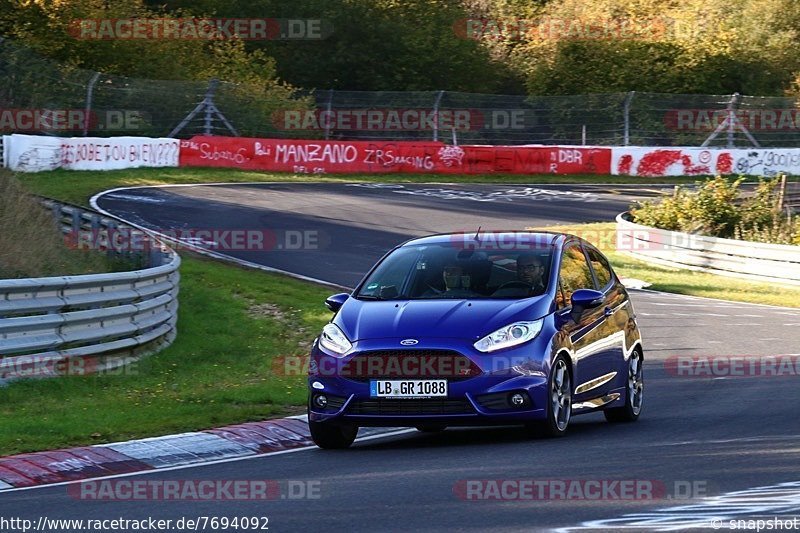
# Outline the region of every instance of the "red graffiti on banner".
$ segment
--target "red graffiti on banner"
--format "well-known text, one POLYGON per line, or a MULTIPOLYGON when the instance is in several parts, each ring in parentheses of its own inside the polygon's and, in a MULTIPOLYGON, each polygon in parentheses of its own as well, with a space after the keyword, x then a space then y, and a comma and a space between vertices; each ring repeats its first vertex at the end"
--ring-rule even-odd
POLYGON ((721 153, 718 157, 716 165, 716 170, 718 174, 729 174, 733 172, 733 158, 730 153, 724 152, 726 153, 721 153))
POLYGON ((552 146, 454 146, 436 142, 385 142, 294 140, 213 137, 199 136, 181 142, 180 166, 229 167, 256 170, 282 171, 303 174, 349 173, 423 173, 466 174, 495 173, 610 174, 611 150, 607 148, 564 147, 552 146))

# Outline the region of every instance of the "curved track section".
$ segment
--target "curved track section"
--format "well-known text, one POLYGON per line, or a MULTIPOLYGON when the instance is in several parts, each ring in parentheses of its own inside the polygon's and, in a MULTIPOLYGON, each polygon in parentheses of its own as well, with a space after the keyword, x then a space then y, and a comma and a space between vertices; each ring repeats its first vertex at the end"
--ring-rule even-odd
MULTIPOLYGON (((632 290, 646 348, 646 390, 643 417, 634 425, 610 425, 598 413, 576 418, 567 439, 531 441, 517 428, 459 429, 437 434, 409 433, 357 443, 354 450, 342 453, 314 450, 156 474, 149 478, 229 480, 243 479, 318 480, 321 496, 308 500, 197 502, 182 501, 88 502, 70 498, 62 486, 4 495, 0 505, 17 515, 35 519, 47 508, 52 516, 105 518, 147 516, 174 519, 190 516, 270 516, 270 531, 335 530, 362 531, 469 530, 526 531, 559 528, 624 528, 660 530, 667 526, 655 519, 640 524, 628 517, 703 500, 697 498, 798 481, 800 458, 800 417, 796 416, 800 390, 797 374, 763 372, 760 377, 732 378, 696 365, 683 373, 674 365, 678 358, 798 353, 800 311, 632 290), (564 481, 636 481, 656 488, 627 497, 612 489, 596 497, 554 490, 564 481), (493 493, 477 483, 486 480, 525 480, 548 488, 543 494, 535 490, 524 498, 476 499, 493 493), (691 494, 693 502, 674 500, 691 494), (469 492, 468 487, 482 487, 482 492, 469 492)), ((250 184, 126 189, 98 195, 98 207, 150 229, 210 228, 318 232, 321 245, 315 250, 228 250, 230 257, 345 286, 352 286, 383 252, 403 240, 426 233, 478 229, 504 229, 610 219, 626 208, 632 198, 587 187, 470 185, 457 186, 308 184, 250 184)), ((779 516, 800 515, 800 505, 765 506, 779 516)), ((705 507, 700 519, 716 512, 705 507)), ((795 500, 800 489, 791 484, 795 500)))

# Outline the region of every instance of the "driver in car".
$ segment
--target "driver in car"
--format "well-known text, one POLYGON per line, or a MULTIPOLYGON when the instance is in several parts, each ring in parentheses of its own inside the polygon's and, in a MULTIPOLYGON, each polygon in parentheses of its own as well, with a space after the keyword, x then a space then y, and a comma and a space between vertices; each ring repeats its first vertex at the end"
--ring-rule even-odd
POLYGON ((470 285, 470 277, 466 275, 461 266, 448 266, 443 269, 443 277, 445 285, 447 291, 462 289, 469 289, 470 285))
POLYGON ((545 284, 543 279, 544 271, 544 265, 539 257, 531 254, 522 254, 517 259, 517 266, 516 270, 517 280, 530 285, 532 295, 539 295, 545 293, 545 284))
POLYGON ((429 285, 427 290, 422 297, 457 298, 469 297, 473 295, 471 288, 471 276, 468 275, 461 266, 451 264, 444 267, 442 271, 442 277, 444 284, 444 290, 439 290, 429 285))

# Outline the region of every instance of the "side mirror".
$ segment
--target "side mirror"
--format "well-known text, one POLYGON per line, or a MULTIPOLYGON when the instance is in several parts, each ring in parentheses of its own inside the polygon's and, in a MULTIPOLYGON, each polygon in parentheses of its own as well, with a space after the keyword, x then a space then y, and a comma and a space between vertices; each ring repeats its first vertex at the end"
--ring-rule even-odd
POLYGON ((604 298, 603 293, 595 290, 587 289, 578 289, 572 294, 571 303, 573 310, 579 309, 581 310, 598 307, 603 304, 604 298))
POLYGON ((338 311, 349 297, 349 293, 340 293, 329 296, 325 301, 325 306, 331 311, 335 313, 338 311))

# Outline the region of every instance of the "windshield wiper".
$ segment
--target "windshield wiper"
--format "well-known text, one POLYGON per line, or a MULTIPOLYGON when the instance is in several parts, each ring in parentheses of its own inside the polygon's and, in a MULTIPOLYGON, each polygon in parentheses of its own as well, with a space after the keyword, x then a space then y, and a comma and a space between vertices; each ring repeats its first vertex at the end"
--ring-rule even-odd
POLYGON ((359 299, 373 301, 390 301, 403 300, 407 300, 410 298, 403 296, 399 295, 395 297, 391 298, 385 298, 380 296, 374 295, 359 295, 354 298, 359 299))

